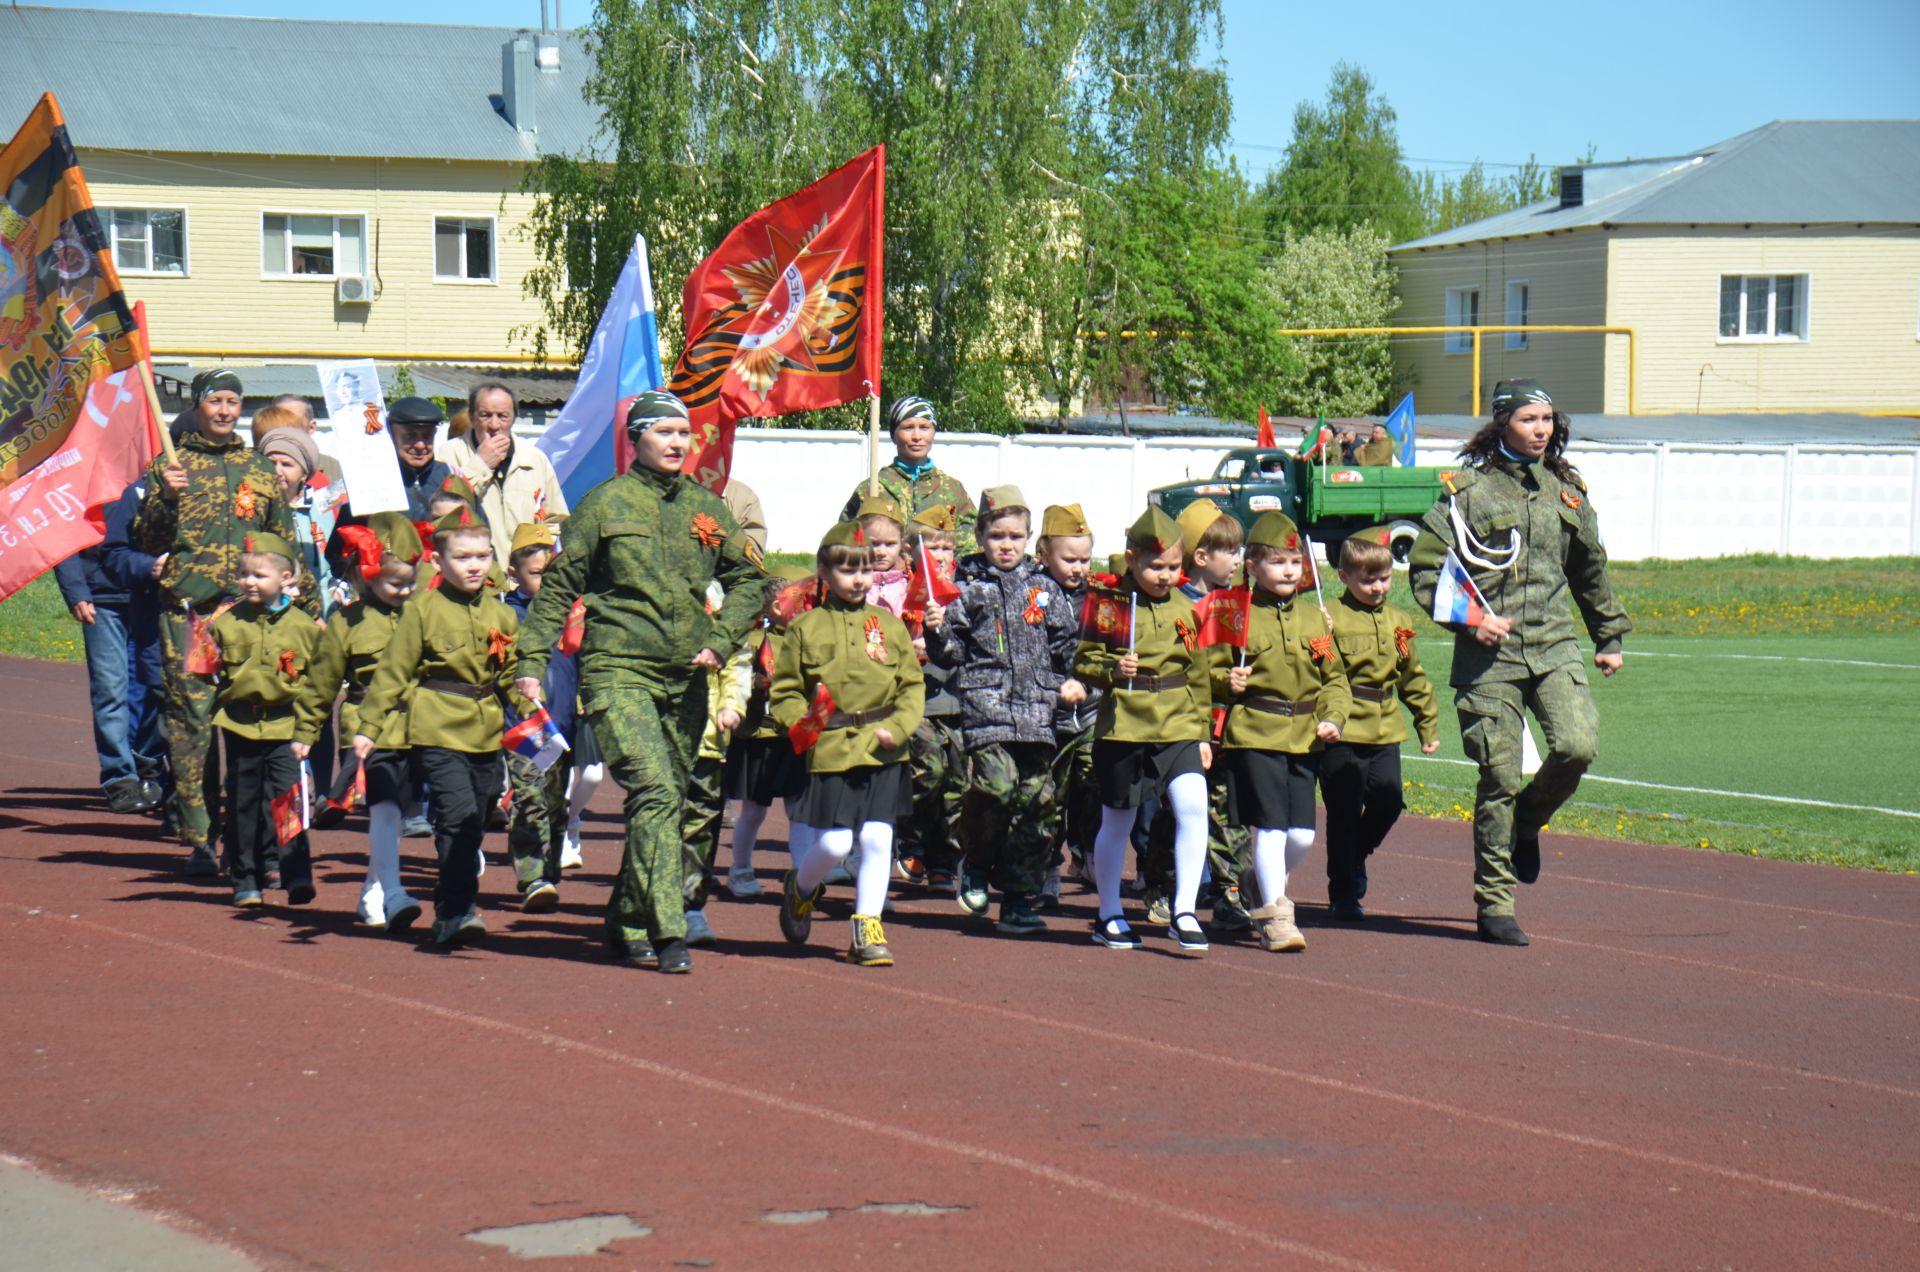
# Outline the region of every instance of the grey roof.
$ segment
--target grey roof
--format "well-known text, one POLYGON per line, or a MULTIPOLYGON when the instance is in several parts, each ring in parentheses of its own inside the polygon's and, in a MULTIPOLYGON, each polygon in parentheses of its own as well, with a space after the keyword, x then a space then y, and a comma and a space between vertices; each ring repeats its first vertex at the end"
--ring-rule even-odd
POLYGON ((502 89, 502 46, 517 28, 245 18, 86 9, 0 6, 0 137, 9 136, 45 90, 55 92, 76 147, 165 152, 415 158, 526 163, 540 153, 577 152, 589 144, 598 115, 580 92, 591 67, 578 34, 558 31, 560 70, 534 74, 538 134, 521 134, 496 108, 502 89))
POLYGON ((1920 224, 1920 120, 1885 121, 1777 121, 1688 155, 1617 163, 1571 165, 1561 170, 1582 175, 1585 194, 1581 205, 1562 209, 1558 196, 1391 248, 1401 252, 1578 229, 1632 225, 1693 225, 1920 224))

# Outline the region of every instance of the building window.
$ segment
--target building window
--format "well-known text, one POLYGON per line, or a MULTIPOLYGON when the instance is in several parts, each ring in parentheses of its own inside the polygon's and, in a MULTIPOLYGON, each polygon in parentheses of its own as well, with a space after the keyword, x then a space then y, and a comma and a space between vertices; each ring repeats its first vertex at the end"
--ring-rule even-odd
MULTIPOLYGON (((1465 326, 1476 326, 1480 324, 1480 290, 1476 287, 1447 288, 1445 325, 1452 327, 1465 326)), ((1473 346, 1471 333, 1448 333, 1443 337, 1445 353, 1470 352, 1473 346)))
POLYGON ((98 216, 109 239, 116 269, 123 274, 184 276, 187 272, 185 212, 179 209, 142 209, 98 208, 98 216))
POLYGON ((1718 335, 1721 340, 1802 341, 1808 337, 1808 276, 1804 274, 1776 275, 1722 275, 1718 335))
POLYGON ((262 231, 262 273, 270 277, 364 277, 365 220, 361 216, 263 212, 262 231))
POLYGON ((436 281, 491 282, 494 278, 494 221, 489 218, 442 218, 434 221, 434 268, 436 281))
MULTIPOLYGON (((1515 326, 1529 325, 1529 283, 1525 280, 1510 280, 1506 285, 1506 305, 1504 325, 1515 326)), ((1510 332, 1505 334, 1505 348, 1508 352, 1528 349, 1528 334, 1524 332, 1510 332)))

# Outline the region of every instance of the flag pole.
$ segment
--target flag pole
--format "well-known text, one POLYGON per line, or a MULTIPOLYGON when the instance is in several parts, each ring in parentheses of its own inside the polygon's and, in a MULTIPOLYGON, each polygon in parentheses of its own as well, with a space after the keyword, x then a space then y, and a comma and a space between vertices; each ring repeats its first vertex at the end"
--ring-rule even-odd
POLYGON ((148 337, 144 301, 135 304, 136 329, 140 346, 139 372, 153 426, 158 433, 169 467, 179 462, 170 429, 164 418, 151 365, 151 344, 148 337))
POLYGON ((872 386, 869 381, 870 396, 869 401, 869 469, 868 496, 873 497, 880 495, 879 476, 881 466, 880 455, 880 399, 877 391, 871 391, 872 386))

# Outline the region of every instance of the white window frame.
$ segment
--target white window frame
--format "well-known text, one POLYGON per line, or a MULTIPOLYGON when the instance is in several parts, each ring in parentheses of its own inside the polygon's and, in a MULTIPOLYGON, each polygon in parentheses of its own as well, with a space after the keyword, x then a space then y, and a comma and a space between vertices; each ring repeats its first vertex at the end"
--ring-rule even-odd
POLYGON ((96 213, 102 224, 101 228, 117 273, 124 276, 166 278, 180 278, 191 276, 191 253, 188 209, 183 205, 151 205, 129 206, 116 205, 96 205, 96 213), (181 218, 182 269, 178 272, 152 268, 154 257, 152 227, 148 224, 146 241, 149 266, 144 269, 133 269, 120 266, 118 250, 119 241, 113 216, 114 212, 140 213, 177 212, 181 218))
MULTIPOLYGON (((1479 283, 1445 288, 1445 326, 1480 326, 1480 295, 1482 288, 1479 283), (1471 315, 1465 314, 1462 298, 1470 294, 1474 297, 1471 315)), ((1472 353, 1473 339, 1471 333, 1447 333, 1443 338, 1443 350, 1448 355, 1472 353)))
POLYGON ((1714 323, 1716 344, 1727 345, 1752 344, 1803 344, 1811 342, 1811 271, 1770 269, 1762 271, 1724 271, 1717 275, 1714 302, 1714 323), (1748 326, 1746 309, 1747 299, 1744 279, 1765 277, 1770 280, 1767 297, 1766 331, 1756 334, 1724 335, 1720 333, 1720 295, 1728 278, 1744 280, 1740 292, 1740 328, 1743 333, 1748 326), (1784 277, 1798 278, 1801 292, 1798 298, 1799 331, 1782 335, 1775 330, 1778 280, 1784 277))
POLYGON ((433 270, 433 282, 439 284, 488 286, 498 284, 499 246, 497 216, 482 214, 452 213, 435 213, 430 224, 429 252, 433 270), (438 272, 437 251, 438 225, 444 221, 462 222, 462 264, 465 265, 465 224, 484 222, 488 226, 490 259, 488 274, 485 278, 470 277, 463 275, 443 275, 438 272))
POLYGON ((260 256, 264 258, 265 221, 268 216, 284 216, 289 218, 289 246, 285 272, 270 272, 262 266, 260 277, 265 281, 321 282, 332 283, 344 277, 370 277, 371 240, 369 234, 370 216, 364 211, 270 207, 261 209, 259 227, 260 256), (337 272, 299 274, 291 271, 291 217, 329 217, 333 223, 332 231, 334 258, 337 265, 341 254, 339 224, 341 220, 353 219, 360 221, 361 269, 358 274, 341 274, 337 272))
MULTIPOLYGON (((1531 303, 1530 282, 1525 278, 1507 280, 1505 287, 1504 325, 1524 326, 1529 324, 1531 303), (1519 314, 1515 314, 1516 288, 1520 293, 1519 314)), ((1504 348, 1508 351, 1526 351, 1529 347, 1529 334, 1523 331, 1505 333, 1504 348)))

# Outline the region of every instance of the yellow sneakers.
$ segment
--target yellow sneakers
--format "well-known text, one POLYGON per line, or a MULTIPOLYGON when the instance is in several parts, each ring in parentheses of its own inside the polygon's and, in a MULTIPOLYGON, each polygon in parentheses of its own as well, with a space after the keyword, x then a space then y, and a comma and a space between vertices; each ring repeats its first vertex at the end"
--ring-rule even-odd
POLYGON ((892 966, 894 961, 885 940, 885 933, 880 919, 875 916, 855 915, 852 920, 853 934, 852 942, 847 955, 849 961, 859 966, 875 967, 892 966))

